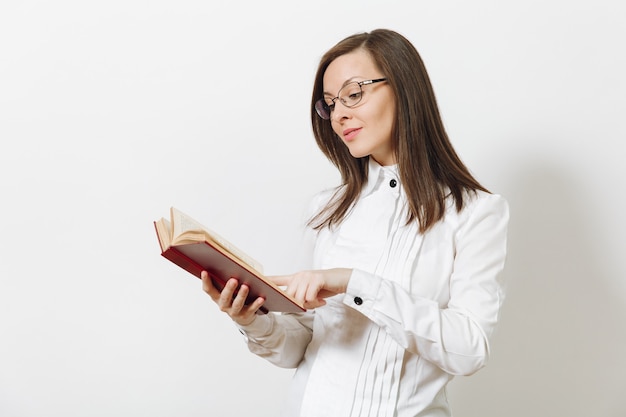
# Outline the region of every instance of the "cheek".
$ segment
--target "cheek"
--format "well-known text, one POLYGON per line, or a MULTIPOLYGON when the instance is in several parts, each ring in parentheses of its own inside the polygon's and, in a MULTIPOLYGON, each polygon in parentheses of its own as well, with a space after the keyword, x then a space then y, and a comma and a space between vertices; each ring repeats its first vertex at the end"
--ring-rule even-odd
POLYGON ((385 110, 381 112, 380 117, 378 121, 379 125, 387 132, 389 136, 391 136, 391 132, 393 128, 395 115, 395 110, 394 106, 387 106, 385 110))
POLYGON ((341 137, 341 132, 342 127, 341 127, 340 123, 336 122, 332 121, 334 122, 331 122, 331 126, 334 133, 340 137, 341 137))
POLYGON ((379 133, 385 133, 389 135, 391 134, 391 129, 393 125, 393 121, 394 115, 393 108, 387 107, 382 107, 384 108, 379 108, 379 112, 371 115, 371 120, 379 133))
POLYGON ((384 94, 379 103, 378 111, 379 109, 379 123, 383 124, 389 128, 392 126, 395 118, 396 110, 395 100, 389 91, 385 90, 385 91, 380 92, 384 94))

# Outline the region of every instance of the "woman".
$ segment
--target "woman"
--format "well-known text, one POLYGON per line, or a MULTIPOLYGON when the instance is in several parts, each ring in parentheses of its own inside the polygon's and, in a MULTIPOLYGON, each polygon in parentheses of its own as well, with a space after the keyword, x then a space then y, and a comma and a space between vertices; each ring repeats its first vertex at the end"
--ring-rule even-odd
POLYGON ((313 270, 272 279, 308 307, 307 313, 255 315, 264 300, 260 299, 245 307, 246 286, 234 297, 237 281, 232 279, 220 294, 203 274, 203 289, 242 328, 251 351, 279 366, 297 367, 284 416, 399 416, 451 416, 444 387, 456 375, 470 375, 485 365, 489 355, 489 339, 495 327, 503 298, 501 275, 505 259, 508 206, 503 198, 489 192, 473 178, 453 149, 441 121, 433 90, 420 56, 408 40, 394 31, 377 30, 344 38, 322 57, 314 83, 311 112, 313 129, 319 147, 341 173, 342 185, 332 192, 323 192, 315 199, 309 229, 314 233, 313 270))

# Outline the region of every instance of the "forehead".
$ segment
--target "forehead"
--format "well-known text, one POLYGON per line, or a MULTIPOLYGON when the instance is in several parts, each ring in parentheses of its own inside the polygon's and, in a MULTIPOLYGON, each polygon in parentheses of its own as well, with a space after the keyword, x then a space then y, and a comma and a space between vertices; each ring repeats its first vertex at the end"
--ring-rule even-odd
POLYGON ((379 73, 374 62, 369 53, 362 49, 359 49, 347 54, 339 56, 328 65, 323 78, 324 91, 335 91, 341 88, 346 81, 357 78, 362 79, 377 77, 379 73))

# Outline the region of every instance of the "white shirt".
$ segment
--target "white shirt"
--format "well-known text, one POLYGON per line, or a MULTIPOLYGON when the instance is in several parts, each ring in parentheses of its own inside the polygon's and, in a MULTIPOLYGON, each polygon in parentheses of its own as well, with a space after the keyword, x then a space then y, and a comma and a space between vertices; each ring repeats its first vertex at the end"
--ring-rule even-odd
MULTIPOLYGON (((316 235, 312 268, 319 269, 342 267, 353 269, 346 293, 327 299, 327 305, 302 314, 270 314, 257 317, 251 325, 242 327, 251 351, 281 367, 297 367, 284 411, 284 417, 382 417, 451 416, 444 387, 455 375, 469 375, 484 367, 489 355, 489 339, 495 327, 504 296, 501 275, 505 260, 508 205, 501 196, 480 192, 474 196, 470 195, 462 211, 457 213, 451 197, 444 218, 425 234, 420 234, 416 222, 406 225, 406 197, 401 187, 396 167, 382 167, 370 159, 368 180, 357 203, 340 226, 333 229, 324 229, 316 235)), ((330 193, 321 193, 313 207, 317 209, 328 201, 330 193)))

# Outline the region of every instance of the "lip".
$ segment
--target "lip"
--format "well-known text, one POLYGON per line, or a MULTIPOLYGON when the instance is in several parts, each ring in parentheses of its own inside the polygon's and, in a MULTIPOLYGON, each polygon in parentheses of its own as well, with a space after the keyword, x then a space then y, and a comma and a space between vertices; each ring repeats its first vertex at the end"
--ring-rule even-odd
POLYGON ((345 141, 350 141, 354 139, 359 132, 360 132, 361 128, 348 128, 350 129, 345 129, 342 133, 345 141))

